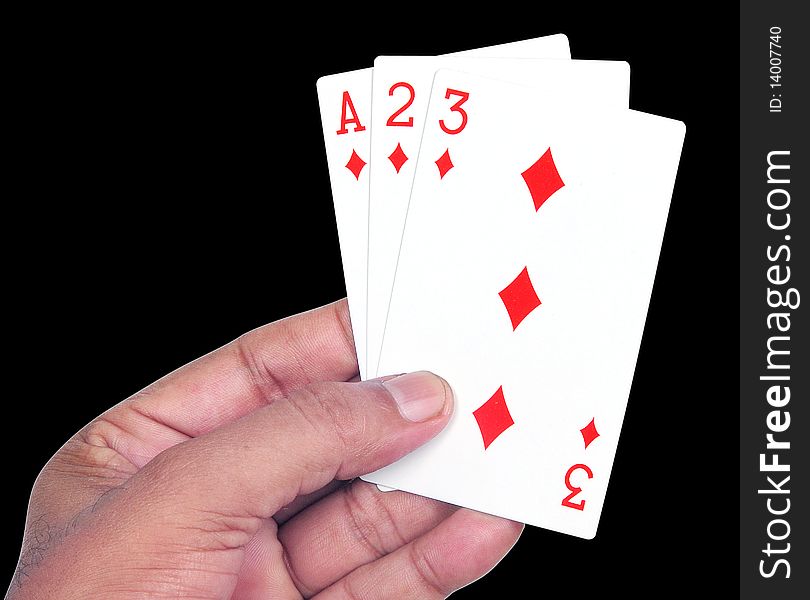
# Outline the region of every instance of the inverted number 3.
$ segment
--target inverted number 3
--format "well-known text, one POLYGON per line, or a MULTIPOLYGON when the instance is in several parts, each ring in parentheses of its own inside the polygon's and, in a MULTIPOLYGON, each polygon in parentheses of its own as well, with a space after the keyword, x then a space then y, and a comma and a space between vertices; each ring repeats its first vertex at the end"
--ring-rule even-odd
POLYGON ((591 470, 587 465, 581 464, 575 464, 569 468, 565 476, 565 484, 567 488, 571 493, 562 500, 562 506, 582 511, 584 509, 586 501, 582 499, 579 503, 570 501, 582 491, 582 487, 576 487, 572 485, 570 480, 571 476, 576 470, 584 470, 589 480, 594 476, 591 470))

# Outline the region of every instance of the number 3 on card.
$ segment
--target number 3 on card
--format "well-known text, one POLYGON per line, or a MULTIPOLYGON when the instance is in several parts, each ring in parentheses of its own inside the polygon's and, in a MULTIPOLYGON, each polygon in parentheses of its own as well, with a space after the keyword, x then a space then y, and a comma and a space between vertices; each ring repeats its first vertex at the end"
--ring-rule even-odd
POLYGON ((562 501, 562 506, 582 511, 585 508, 586 500, 582 500, 578 502, 571 501, 575 497, 582 492, 582 488, 575 486, 571 483, 571 477, 573 473, 579 470, 584 471, 588 479, 593 478, 593 472, 586 464, 575 464, 569 468, 565 476, 565 485, 570 492, 562 501))
POLYGON ((444 119, 439 120, 439 124, 442 130, 446 133, 452 135, 460 133, 466 126, 468 118, 468 113, 461 107, 469 99, 469 93, 467 92, 447 88, 445 96, 445 99, 451 99, 451 95, 460 99, 450 107, 450 111, 453 112, 459 113, 460 119, 460 124, 454 128, 449 128, 444 119))

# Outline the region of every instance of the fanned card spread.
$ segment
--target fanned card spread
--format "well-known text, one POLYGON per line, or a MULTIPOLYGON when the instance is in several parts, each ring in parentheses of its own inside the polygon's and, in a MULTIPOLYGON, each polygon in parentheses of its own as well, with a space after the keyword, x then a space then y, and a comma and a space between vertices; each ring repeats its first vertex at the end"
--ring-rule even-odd
POLYGON ((348 298, 362 378, 427 369, 444 377, 454 389, 456 405, 450 424, 438 437, 399 461, 363 478, 368 481, 583 538, 596 534, 634 373, 685 132, 681 122, 629 109, 630 66, 625 62, 571 60, 566 36, 557 35, 439 57, 380 56, 372 68, 320 78, 318 91, 348 298))

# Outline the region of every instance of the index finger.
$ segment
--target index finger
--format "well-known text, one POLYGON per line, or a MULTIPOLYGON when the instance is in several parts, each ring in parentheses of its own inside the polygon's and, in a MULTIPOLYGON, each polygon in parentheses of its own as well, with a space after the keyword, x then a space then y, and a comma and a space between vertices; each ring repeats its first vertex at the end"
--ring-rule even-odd
POLYGON ((347 304, 344 299, 337 302, 266 325, 249 332, 228 344, 174 371, 112 409, 101 418, 113 422, 132 435, 122 437, 121 442, 135 447, 117 449, 139 467, 164 449, 191 437, 197 437, 287 395, 293 390, 313 382, 324 381, 347 381, 359 374, 347 304), (146 427, 153 435, 139 435, 136 430, 146 427))

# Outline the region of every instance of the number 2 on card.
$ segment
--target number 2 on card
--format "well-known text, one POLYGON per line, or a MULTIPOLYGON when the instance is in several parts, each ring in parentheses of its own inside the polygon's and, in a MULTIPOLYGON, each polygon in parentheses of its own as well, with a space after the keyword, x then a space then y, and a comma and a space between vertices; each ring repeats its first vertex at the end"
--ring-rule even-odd
POLYGON ((405 88, 409 94, 407 101, 389 117, 386 123, 387 126, 413 127, 414 123, 413 117, 410 117, 406 120, 397 121, 396 119, 411 106, 415 97, 415 91, 412 85, 406 82, 398 82, 393 84, 389 90, 389 96, 394 96, 394 91, 400 88, 405 88))

